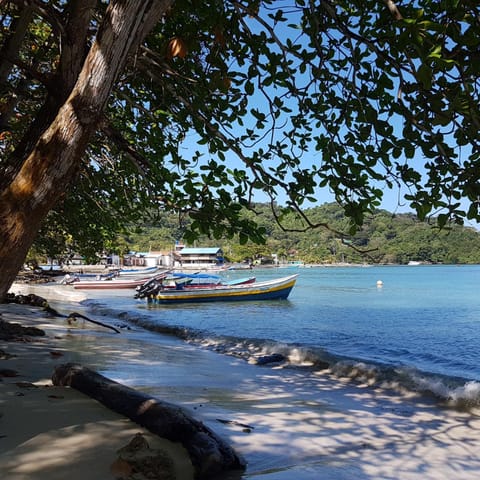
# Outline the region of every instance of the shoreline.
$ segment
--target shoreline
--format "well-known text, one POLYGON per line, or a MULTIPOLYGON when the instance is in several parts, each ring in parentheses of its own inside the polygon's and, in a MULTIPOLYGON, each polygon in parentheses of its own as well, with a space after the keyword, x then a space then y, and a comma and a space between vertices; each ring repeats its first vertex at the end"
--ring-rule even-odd
MULTIPOLYGON (((17 354, 14 358, 0 360, 2 368, 17 369, 23 377, 4 378, 0 385, 0 426, 0 465, 0 471, 9 471, 8 480, 79 478, 113 479, 110 467, 117 453, 140 428, 72 389, 62 389, 57 398, 56 387, 46 387, 56 364, 76 361, 106 373, 108 377, 190 409, 193 415, 225 438, 248 461, 247 472, 241 477, 268 480, 335 478, 347 479, 386 478, 418 479, 439 478, 474 479, 480 474, 479 416, 441 407, 413 395, 401 396, 372 387, 329 378, 320 373, 307 376, 273 367, 260 367, 190 345, 168 336, 157 335, 155 344, 145 345, 140 331, 134 330, 117 335, 87 324, 65 325, 64 319, 57 320, 45 317, 37 308, 7 304, 0 306, 1 318, 46 329, 47 336, 28 343, 4 342, 3 350, 17 354), (36 426, 31 408, 37 406, 44 426, 36 426), (64 444, 73 446, 58 458, 58 438, 64 444), (38 387, 20 388, 15 384, 20 381, 33 382, 38 387), (85 447, 92 439, 101 440, 93 451, 85 447), (129 438, 116 436, 118 432, 128 432, 129 438), (60 352, 62 356, 51 356, 51 351, 60 352), (42 475, 32 469, 41 467, 42 475)), ((179 465, 184 467, 186 457, 180 453, 179 465)), ((178 445, 172 445, 172 454, 179 454, 178 445)), ((184 471, 178 478, 190 478, 184 471)))
POLYGON ((159 438, 122 416, 108 409, 96 401, 72 388, 53 386, 51 378, 55 367, 62 363, 67 355, 65 348, 66 339, 78 328, 67 325, 64 321, 45 317, 40 308, 14 304, 0 304, 0 319, 25 326, 34 326, 45 331, 45 336, 27 337, 19 341, 2 341, 0 352, 0 450, 0 470, 5 480, 65 480, 82 480, 89 478, 108 480, 123 478, 122 465, 118 466, 120 449, 125 447, 140 432, 153 450, 164 452, 171 459, 178 478, 193 479, 193 471, 187 455, 182 446, 159 438))

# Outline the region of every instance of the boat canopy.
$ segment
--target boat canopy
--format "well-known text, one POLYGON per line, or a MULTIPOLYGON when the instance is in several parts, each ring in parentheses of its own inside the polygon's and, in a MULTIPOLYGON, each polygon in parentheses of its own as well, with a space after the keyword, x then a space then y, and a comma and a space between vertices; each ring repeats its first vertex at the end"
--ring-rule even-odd
POLYGON ((216 279, 220 280, 221 278, 220 276, 203 273, 184 273, 176 272, 171 274, 172 277, 181 278, 191 278, 212 279, 216 279))

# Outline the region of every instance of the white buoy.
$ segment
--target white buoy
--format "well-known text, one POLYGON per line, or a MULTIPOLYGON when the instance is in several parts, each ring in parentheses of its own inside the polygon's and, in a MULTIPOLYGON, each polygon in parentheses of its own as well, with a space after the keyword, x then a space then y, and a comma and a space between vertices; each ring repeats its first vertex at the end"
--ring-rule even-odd
POLYGON ((383 285, 383 281, 379 280, 376 282, 377 287, 382 287, 383 285))

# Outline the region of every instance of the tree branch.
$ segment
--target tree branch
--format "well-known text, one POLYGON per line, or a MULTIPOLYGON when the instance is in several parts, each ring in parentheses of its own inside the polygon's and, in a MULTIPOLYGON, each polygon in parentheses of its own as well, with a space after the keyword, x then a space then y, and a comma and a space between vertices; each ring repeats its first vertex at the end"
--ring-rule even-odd
POLYGON ((101 131, 123 152, 124 152, 137 168, 141 175, 146 176, 147 172, 150 167, 150 162, 134 148, 112 124, 105 116, 100 126, 101 131))
POLYGON ((23 41, 27 32, 28 26, 33 16, 33 10, 28 6, 20 11, 20 16, 13 21, 10 29, 11 33, 4 43, 0 51, 0 87, 2 89, 11 71, 14 64, 19 57, 19 52, 23 41))
POLYGON ((112 330, 116 333, 122 333, 118 329, 112 326, 89 318, 84 315, 77 312, 72 312, 65 318, 68 322, 72 321, 76 321, 77 318, 80 318, 84 320, 95 324, 112 330))

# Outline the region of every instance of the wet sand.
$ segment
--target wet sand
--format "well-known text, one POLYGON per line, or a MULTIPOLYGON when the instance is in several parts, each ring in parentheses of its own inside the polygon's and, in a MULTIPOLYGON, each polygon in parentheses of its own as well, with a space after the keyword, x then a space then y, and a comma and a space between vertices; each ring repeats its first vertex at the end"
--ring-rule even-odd
MULTIPOLYGON (((164 400, 181 405, 226 439, 249 463, 243 477, 266 480, 356 479, 475 479, 480 476, 480 418, 477 412, 463 412, 438 406, 433 399, 393 392, 334 378, 322 372, 310 374, 268 366, 253 366, 239 359, 204 350, 171 337, 147 334, 138 329, 122 330, 121 335, 81 321, 71 327, 61 319, 38 317, 38 309, 14 305, 0 305, 1 316, 6 320, 35 325, 47 331, 47 336, 29 343, 3 342, 1 349, 17 356, 0 360, 1 368, 17 369, 22 377, 3 378, 0 387, 0 471, 8 474, 2 478, 17 480, 54 478, 115 478, 110 469, 117 452, 140 428, 72 389, 47 386, 55 365, 72 361, 88 366, 117 381, 148 392, 164 400), (20 382, 33 382, 37 387, 21 388, 16 384, 20 382)), ((188 460, 178 444, 165 446, 177 460, 178 478, 189 478, 188 460)))

